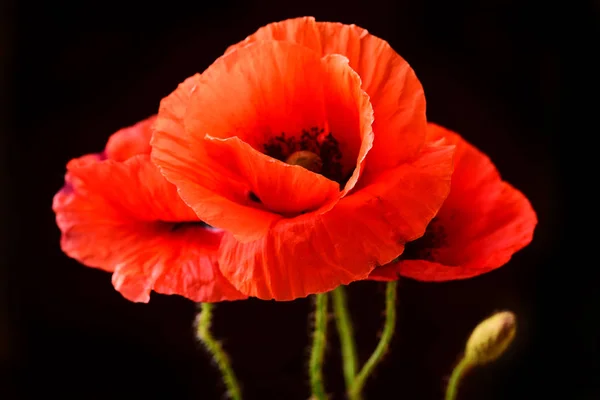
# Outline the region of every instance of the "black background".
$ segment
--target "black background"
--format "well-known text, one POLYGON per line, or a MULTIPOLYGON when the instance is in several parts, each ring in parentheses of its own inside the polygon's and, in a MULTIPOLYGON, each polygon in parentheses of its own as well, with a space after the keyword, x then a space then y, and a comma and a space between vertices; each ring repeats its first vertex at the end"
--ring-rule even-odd
MULTIPOLYGON (((51 206, 52 195, 62 186, 65 164, 69 159, 101 150, 109 134, 156 112, 160 100, 194 72, 201 72, 228 47, 267 23, 297 16, 314 15, 317 19, 357 24, 388 41, 411 64, 425 87, 429 119, 457 131, 492 157, 505 179, 528 195, 540 219, 533 243, 499 270, 471 280, 430 285, 407 280, 400 281, 398 329, 390 353, 365 389, 369 399, 441 399, 445 382, 474 324, 494 311, 508 308, 518 313, 518 338, 507 354, 494 365, 475 371, 465 382, 459 399, 597 398, 597 330, 591 306, 598 296, 564 272, 562 245, 566 237, 566 178, 559 152, 562 141, 558 139, 560 54, 558 13, 566 9, 516 1, 402 1, 334 2, 306 0, 296 3, 251 0, 216 2, 212 4, 167 2, 138 4, 123 2, 3 2, 1 26, 3 81, 2 179, 3 263, 3 307, 0 316, 0 355, 4 372, 1 398, 45 398, 72 395, 82 399, 130 398, 219 399, 224 395, 217 372, 193 338, 194 304, 180 297, 153 295, 150 304, 132 304, 113 290, 109 274, 84 267, 62 255, 51 206)), ((221 304, 216 307, 215 333, 224 339, 248 399, 308 399, 306 368, 311 301, 305 299, 287 303, 252 301, 221 304)), ((375 345, 381 322, 383 287, 372 282, 350 285, 351 304, 362 361, 375 345)), ((334 334, 327 355, 327 384, 335 399, 342 399, 343 383, 334 334)))

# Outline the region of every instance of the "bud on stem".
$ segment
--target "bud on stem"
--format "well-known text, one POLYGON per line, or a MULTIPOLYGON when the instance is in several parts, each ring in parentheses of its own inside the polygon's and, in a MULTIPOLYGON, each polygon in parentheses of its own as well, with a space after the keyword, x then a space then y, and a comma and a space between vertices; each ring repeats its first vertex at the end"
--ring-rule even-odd
POLYGON ((503 311, 495 314, 478 324, 471 334, 467 342, 464 355, 460 362, 456 366, 453 371, 448 384, 446 394, 446 400, 455 400, 460 382, 469 370, 476 366, 488 364, 501 356, 506 350, 515 337, 516 331, 516 317, 511 311, 503 311))
POLYGON ((514 314, 509 311, 506 311, 497 313, 480 323, 473 331, 466 345, 465 358, 469 359, 473 364, 482 365, 489 363, 495 360, 503 354, 513 340, 516 333, 516 319, 514 314))

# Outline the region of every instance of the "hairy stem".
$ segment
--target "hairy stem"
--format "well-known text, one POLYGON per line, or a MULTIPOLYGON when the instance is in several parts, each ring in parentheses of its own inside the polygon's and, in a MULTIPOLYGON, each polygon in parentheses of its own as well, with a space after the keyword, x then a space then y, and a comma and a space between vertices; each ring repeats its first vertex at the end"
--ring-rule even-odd
POLYGON ((378 344, 368 360, 357 375, 349 392, 349 396, 351 400, 355 400, 359 399, 365 384, 368 378, 387 352, 395 329, 396 321, 396 311, 397 281, 387 282, 386 289, 386 308, 384 328, 378 344))
MULTIPOLYGON (((348 311, 345 286, 341 285, 332 292, 333 306, 337 329, 340 341, 344 376, 347 391, 349 391, 355 378, 358 367, 358 360, 351 318, 348 311)), ((361 396, 354 398, 358 400, 361 396)))
POLYGON ((465 357, 456 365, 453 371, 448 383, 445 399, 448 400, 456 400, 459 386, 461 380, 464 376, 473 366, 471 362, 465 357))
POLYGON ((317 294, 315 307, 313 339, 309 363, 309 372, 312 395, 315 400, 326 400, 327 396, 325 390, 323 378, 323 361, 326 344, 327 328, 328 294, 317 294))
POLYGON ((216 363, 222 375, 222 378, 227 390, 227 395, 233 400, 242 400, 240 387, 231 365, 229 358, 219 341, 214 338, 211 332, 211 328, 213 304, 209 303, 201 303, 200 308, 201 310, 197 317, 197 338, 205 347, 216 363))

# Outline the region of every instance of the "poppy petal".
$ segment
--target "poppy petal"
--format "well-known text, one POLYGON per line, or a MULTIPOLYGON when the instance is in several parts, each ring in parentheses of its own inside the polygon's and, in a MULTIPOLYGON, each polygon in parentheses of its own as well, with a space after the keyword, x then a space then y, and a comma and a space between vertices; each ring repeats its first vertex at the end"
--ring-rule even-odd
POLYGON ((292 136, 312 127, 339 128, 340 150, 347 152, 352 177, 346 186, 346 191, 354 185, 362 168, 362 163, 372 144, 372 110, 367 96, 360 88, 360 80, 342 56, 322 58, 311 50, 292 43, 269 41, 246 47, 222 57, 191 83, 181 85, 174 96, 176 108, 168 98, 161 107, 152 143, 154 160, 169 180, 178 186, 181 196, 206 223, 232 232, 238 239, 251 241, 259 237, 282 216, 273 213, 288 215, 315 210, 340 194, 338 184, 315 173, 298 167, 292 167, 263 154, 267 142, 282 131, 292 136), (178 110, 178 128, 163 128, 163 115, 167 122, 173 123, 173 107, 178 110), (259 207, 249 194, 261 200, 259 207), (236 101, 229 101, 235 91, 236 101))
POLYGON ((86 265, 114 272, 113 281, 117 290, 130 300, 148 302, 150 290, 168 294, 176 293, 198 301, 216 301, 243 298, 222 276, 216 263, 217 252, 222 233, 208 229, 198 220, 194 212, 181 201, 174 186, 167 182, 150 160, 148 155, 137 155, 122 163, 90 156, 71 161, 67 166, 66 185, 54 198, 53 206, 59 227, 62 231, 61 246, 65 253, 86 265))
POLYGON ((111 135, 107 143, 105 150, 107 158, 117 161, 124 161, 136 155, 145 154, 150 154, 151 149, 150 145, 150 141, 152 134, 152 127, 157 117, 154 115, 129 127, 123 128, 111 135))
POLYGON ((178 187, 180 193, 186 194, 183 198, 198 215, 203 215, 203 220, 209 224, 227 230, 235 230, 240 237, 252 238, 266 231, 273 222, 282 217, 254 207, 248 201, 244 186, 231 188, 235 183, 225 170, 216 165, 209 171, 205 171, 202 160, 204 154, 194 154, 189 147, 189 141, 185 132, 184 119, 191 94, 195 91, 200 80, 200 75, 198 74, 187 79, 172 93, 161 101, 160 107, 151 142, 152 150, 151 154, 152 160, 167 179, 178 187))
POLYGON ((255 42, 270 40, 287 41, 300 44, 312 49, 323 56, 330 54, 340 54, 348 58, 350 67, 357 72, 362 81, 362 89, 369 95, 375 114, 373 129, 375 133, 375 140, 367 162, 367 169, 373 172, 391 168, 415 157, 425 140, 426 130, 425 99, 422 87, 414 72, 407 62, 391 48, 387 42, 368 33, 368 31, 354 25, 346 25, 339 23, 317 22, 311 17, 303 17, 270 24, 261 28, 255 33, 227 50, 225 54, 255 42))
POLYGON ((269 210, 284 215, 289 214, 293 215, 318 209, 322 205, 330 200, 336 200, 339 196, 339 184, 319 174, 314 173, 298 165, 290 165, 274 159, 257 151, 237 137, 222 139, 207 136, 205 147, 208 156, 216 163, 221 163, 227 159, 227 167, 237 176, 240 181, 247 182, 252 196, 269 210))
POLYGON ((218 59, 203 72, 195 89, 191 94, 185 118, 185 130, 192 138, 201 141, 205 134, 221 138, 236 136, 260 151, 264 151, 264 145, 271 138, 283 132, 288 135, 293 135, 311 127, 323 127, 327 119, 323 86, 324 73, 320 55, 309 49, 299 45, 286 42, 266 41, 242 48, 218 59))
POLYGON ((348 59, 340 55, 334 54, 325 56, 322 60, 328 79, 324 80, 326 99, 326 105, 329 125, 332 132, 341 132, 345 134, 341 137, 340 150, 342 154, 357 154, 357 160, 347 160, 353 162, 351 168, 352 174, 345 185, 342 195, 343 196, 353 189, 362 173, 367 155, 373 146, 374 136, 372 126, 374 120, 373 109, 369 97, 361 88, 361 80, 358 74, 350 68, 348 59), (358 134, 352 134, 358 131, 358 134))
POLYGON ((402 260, 395 264, 379 268, 369 278, 392 279, 398 274, 423 281, 443 281, 469 278, 488 272, 501 266, 508 262, 513 254, 531 242, 537 221, 536 214, 527 198, 519 191, 502 180, 496 168, 488 157, 455 133, 434 124, 429 124, 429 138, 443 138, 457 145, 455 160, 455 170, 452 180, 451 192, 436 218, 436 224, 444 231, 444 243, 431 251, 431 260, 402 260))
POLYGON ((321 55, 321 45, 322 39, 317 28, 317 23, 313 17, 299 17, 269 24, 260 28, 257 32, 249 36, 243 41, 231 46, 225 51, 225 55, 249 44, 259 41, 267 41, 271 40, 297 43, 309 48, 314 49, 321 55))
POLYGON ((135 302, 148 302, 152 291, 164 294, 178 294, 197 302, 215 302, 247 298, 236 290, 222 275, 217 265, 218 251, 221 233, 197 226, 191 226, 174 232, 162 231, 147 232, 146 236, 136 235, 138 242, 137 249, 117 265, 112 277, 113 286, 126 298, 135 302))
POLYGON ((113 210, 111 215, 118 215, 139 221, 164 221, 168 222, 191 221, 197 221, 198 219, 194 212, 182 202, 178 195, 175 187, 167 182, 152 163, 147 155, 137 155, 124 162, 118 162, 111 160, 106 160, 92 164, 86 160, 76 159, 67 164, 67 170, 70 175, 78 179, 85 188, 85 193, 97 201, 101 201, 113 210))
POLYGON ((191 97, 185 121, 185 127, 192 141, 191 148, 197 150, 194 146, 203 146, 204 134, 224 139, 235 135, 262 153, 268 141, 284 132, 289 138, 313 127, 321 128, 334 135, 343 156, 341 161, 346 171, 354 171, 358 161, 362 161, 372 146, 373 136, 371 125, 373 121, 373 111, 367 95, 361 88, 361 78, 349 67, 347 58, 337 55, 323 57, 306 47, 286 42, 266 41, 238 50, 220 58, 203 73, 200 81, 191 97), (236 93, 235 101, 231 101, 231 93, 236 93))
POLYGON ((366 278, 375 266, 388 263, 401 253, 405 242, 421 236, 429 222, 433 218, 449 191, 454 146, 439 146, 425 147, 416 162, 404 164, 379 176, 361 190, 340 200, 333 209, 323 214, 311 213, 294 218, 278 221, 265 236, 256 241, 241 242, 226 233, 221 243, 220 268, 226 278, 242 293, 264 299, 289 300, 331 290, 339 285, 366 278))
MULTIPOLYGON (((204 148, 197 151, 205 151, 217 164, 227 160, 226 168, 238 170, 233 173, 241 181, 248 182, 251 191, 269 210, 286 215, 291 215, 315 210, 328 201, 336 199, 340 195, 338 184, 320 175, 301 167, 286 164, 257 151, 237 137, 221 139, 208 136, 203 144, 204 148)), ((325 93, 325 105, 329 126, 332 131, 346 133, 340 146, 341 152, 349 154, 357 154, 358 158, 352 162, 353 174, 346 185, 343 195, 353 187, 359 177, 366 154, 372 146, 373 136, 371 128, 373 113, 368 97, 360 88, 360 78, 348 65, 348 60, 338 55, 326 56, 322 61, 326 79, 322 80, 325 93), (348 134, 359 131, 355 135, 348 134)), ((330 201, 328 208, 334 205, 330 201)))

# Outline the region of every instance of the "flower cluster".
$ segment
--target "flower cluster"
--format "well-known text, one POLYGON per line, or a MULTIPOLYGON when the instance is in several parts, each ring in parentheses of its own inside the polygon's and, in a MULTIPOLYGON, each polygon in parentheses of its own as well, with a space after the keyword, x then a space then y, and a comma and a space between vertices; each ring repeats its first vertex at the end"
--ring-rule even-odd
POLYGON ((270 24, 229 49, 203 72, 188 78, 161 102, 156 115, 111 135, 104 151, 69 161, 64 186, 56 195, 53 203, 64 253, 86 265, 112 272, 113 286, 129 300, 147 303, 152 292, 181 295, 198 302, 215 302, 248 298, 291 300, 331 290, 354 281, 365 279, 391 281, 403 276, 428 282, 469 278, 500 267, 531 241, 537 217, 526 197, 502 179, 490 159, 456 133, 427 121, 424 91, 410 65, 383 40, 354 25, 322 22, 306 17, 270 24))

